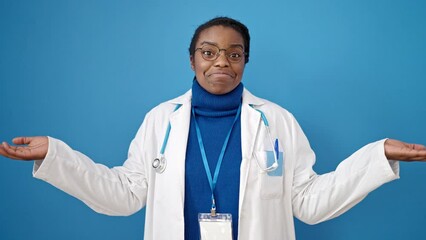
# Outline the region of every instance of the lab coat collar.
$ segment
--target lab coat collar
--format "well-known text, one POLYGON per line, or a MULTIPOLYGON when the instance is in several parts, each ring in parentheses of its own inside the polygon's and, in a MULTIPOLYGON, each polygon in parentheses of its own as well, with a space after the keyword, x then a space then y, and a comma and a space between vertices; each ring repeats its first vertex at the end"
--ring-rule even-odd
MULTIPOLYGON (((243 104, 246 104, 254 106, 254 107, 259 106, 264 104, 265 102, 264 100, 255 96, 245 88, 244 87, 243 96, 243 104)), ((186 93, 176 98, 170 100, 169 102, 175 104, 186 104, 191 102, 192 94, 192 90, 188 90, 186 93)))
POLYGON ((263 105, 265 102, 266 101, 262 99, 255 96, 250 92, 246 89, 244 89, 243 94, 243 104, 247 104, 255 107, 263 105))
POLYGON ((192 94, 192 90, 188 90, 186 93, 180 96, 175 98, 168 101, 169 102, 173 104, 182 104, 180 105, 186 104, 191 102, 192 94))

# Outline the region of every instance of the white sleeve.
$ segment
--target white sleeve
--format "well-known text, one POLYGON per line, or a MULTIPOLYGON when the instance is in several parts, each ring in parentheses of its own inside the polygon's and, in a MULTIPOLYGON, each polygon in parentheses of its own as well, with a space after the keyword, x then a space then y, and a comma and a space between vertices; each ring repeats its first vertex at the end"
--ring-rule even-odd
POLYGON ((129 148, 128 158, 123 165, 119 167, 109 168, 101 164, 97 164, 88 157, 81 153, 72 149, 62 141, 49 137, 49 147, 47 155, 44 160, 35 161, 34 165, 33 176, 49 183, 67 193, 81 200, 91 208, 97 212, 109 215, 129 215, 135 213, 146 205, 147 184, 145 171, 145 167, 142 160, 141 146, 142 130, 139 131, 129 148))
POLYGON ((384 140, 368 144, 340 163, 335 171, 321 175, 317 175, 312 168, 315 162, 315 155, 312 150, 306 137, 297 122, 294 121, 293 131, 294 133, 293 140, 295 165, 292 192, 293 214, 299 219, 309 224, 315 224, 341 215, 363 199, 372 191, 385 183, 399 178, 399 162, 387 160, 384 154, 384 140))

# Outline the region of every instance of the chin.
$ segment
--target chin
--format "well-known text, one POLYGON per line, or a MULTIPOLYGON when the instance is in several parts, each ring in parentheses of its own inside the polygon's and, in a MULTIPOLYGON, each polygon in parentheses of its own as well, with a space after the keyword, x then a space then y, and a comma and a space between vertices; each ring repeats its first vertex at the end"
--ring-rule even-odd
POLYGON ((218 84, 214 86, 209 86, 209 89, 205 89, 209 92, 216 95, 221 95, 226 94, 232 91, 237 86, 228 86, 218 85, 218 84))
POLYGON ((237 87, 239 82, 237 83, 236 84, 237 79, 223 78, 211 78, 209 79, 204 79, 204 81, 198 81, 201 86, 202 87, 207 91, 212 94, 218 95, 222 95, 230 92, 237 87))
POLYGON ((231 91, 225 90, 215 90, 213 91, 208 91, 211 93, 217 95, 223 95, 231 91))

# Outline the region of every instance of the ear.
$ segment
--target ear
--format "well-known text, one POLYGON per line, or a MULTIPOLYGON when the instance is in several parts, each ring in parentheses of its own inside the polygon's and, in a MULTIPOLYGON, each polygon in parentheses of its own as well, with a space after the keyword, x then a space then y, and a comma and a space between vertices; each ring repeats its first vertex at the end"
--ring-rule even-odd
POLYGON ((191 68, 194 72, 195 70, 195 66, 194 59, 193 55, 190 55, 190 62, 191 68))

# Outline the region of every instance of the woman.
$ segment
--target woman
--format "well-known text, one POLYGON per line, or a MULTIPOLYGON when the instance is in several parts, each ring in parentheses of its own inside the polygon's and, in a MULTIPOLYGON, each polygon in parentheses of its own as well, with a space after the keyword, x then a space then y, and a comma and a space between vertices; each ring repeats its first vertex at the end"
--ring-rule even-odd
POLYGON ((293 216, 312 225, 338 216, 363 199, 367 194, 381 185, 399 177, 399 162, 391 159, 410 161, 426 161, 426 148, 421 145, 404 143, 396 140, 387 139, 366 145, 340 164, 334 172, 318 176, 312 169, 315 157, 303 132, 292 115, 284 109, 273 103, 256 97, 246 90, 241 82, 245 66, 249 59, 250 36, 247 28, 236 20, 220 17, 211 20, 198 27, 194 34, 189 49, 191 67, 195 73, 195 79, 191 90, 179 97, 161 104, 148 113, 130 146, 128 158, 122 166, 109 169, 102 165, 96 164, 86 156, 73 150, 62 141, 49 137, 23 137, 14 139, 13 143, 20 146, 11 146, 4 142, 0 147, 0 154, 13 159, 34 160, 34 176, 44 180, 81 200, 97 212, 112 215, 131 215, 146 206, 145 239, 199 239, 200 232, 197 214, 213 212, 232 214, 233 239, 295 239, 293 216))

